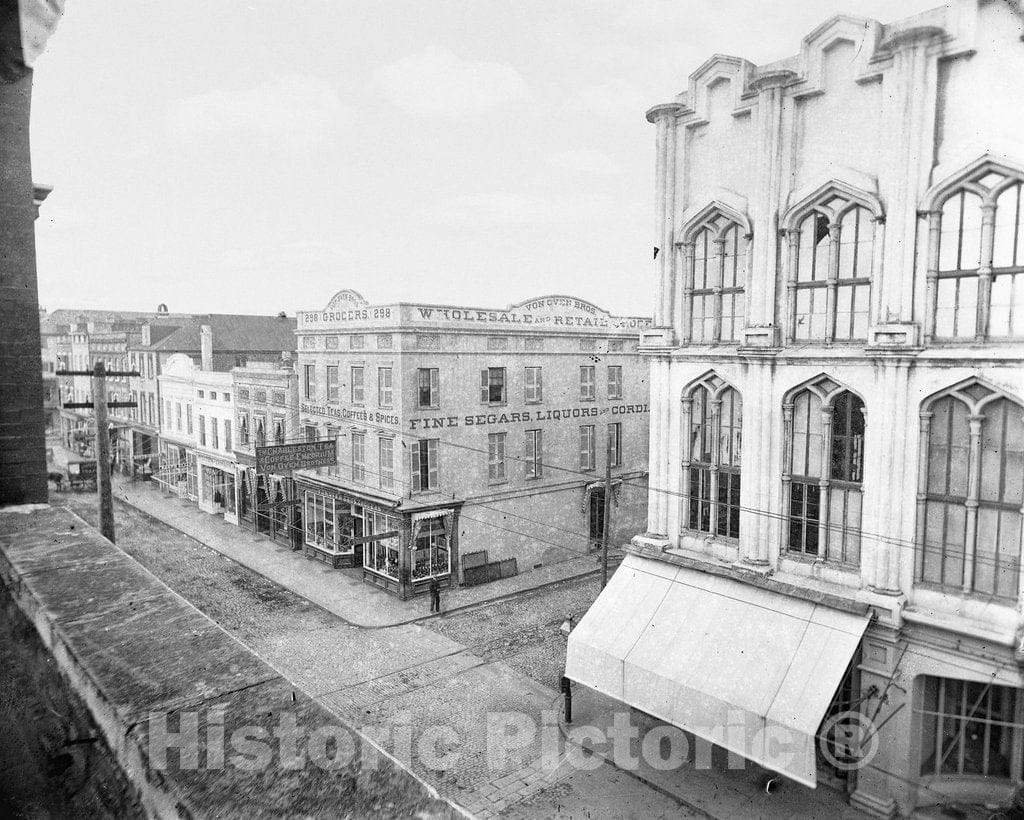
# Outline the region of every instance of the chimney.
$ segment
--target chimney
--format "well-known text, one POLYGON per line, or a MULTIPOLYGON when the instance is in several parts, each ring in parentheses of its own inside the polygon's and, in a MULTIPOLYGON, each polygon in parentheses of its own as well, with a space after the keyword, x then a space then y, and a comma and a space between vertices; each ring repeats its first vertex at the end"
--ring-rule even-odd
POLYGON ((145 346, 152 344, 151 337, 151 325, 147 324, 142 326, 142 339, 141 344, 145 346))
POLYGON ((293 368, 292 355, 291 351, 282 351, 281 356, 281 369, 291 370, 293 368))
POLYGON ((204 371, 213 371, 213 342, 212 327, 209 325, 202 325, 200 329, 201 359, 201 369, 204 371))

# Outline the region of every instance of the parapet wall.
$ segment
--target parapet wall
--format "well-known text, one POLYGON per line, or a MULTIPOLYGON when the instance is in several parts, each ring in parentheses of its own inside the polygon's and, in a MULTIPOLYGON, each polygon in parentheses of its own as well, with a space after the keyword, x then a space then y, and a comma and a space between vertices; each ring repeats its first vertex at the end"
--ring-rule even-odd
POLYGON ((192 817, 346 816, 443 818, 460 816, 429 787, 301 691, 226 632, 68 510, 41 505, 0 508, 0 575, 12 599, 33 625, 60 672, 81 699, 149 816, 165 818, 192 817), (282 727, 290 727, 291 747, 282 740, 282 727))

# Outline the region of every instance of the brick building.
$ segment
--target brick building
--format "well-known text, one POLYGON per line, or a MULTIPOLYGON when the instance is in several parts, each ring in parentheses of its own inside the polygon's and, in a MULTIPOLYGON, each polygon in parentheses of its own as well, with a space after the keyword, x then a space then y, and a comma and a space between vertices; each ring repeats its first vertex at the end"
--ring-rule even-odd
POLYGON ((499 310, 424 304, 371 305, 353 291, 341 291, 323 309, 298 313, 300 420, 306 439, 337 439, 338 466, 295 472, 296 490, 304 498, 305 547, 310 555, 335 564, 363 566, 364 579, 405 596, 425 590, 432 576, 447 584, 465 580, 459 556, 475 552, 477 560, 515 559, 518 571, 588 553, 602 537, 606 441, 612 441, 613 503, 613 544, 626 539, 642 522, 646 497, 647 375, 636 350, 640 332, 649 319, 614 316, 582 300, 561 296, 540 297, 499 310), (386 532, 387 538, 359 542, 386 532))

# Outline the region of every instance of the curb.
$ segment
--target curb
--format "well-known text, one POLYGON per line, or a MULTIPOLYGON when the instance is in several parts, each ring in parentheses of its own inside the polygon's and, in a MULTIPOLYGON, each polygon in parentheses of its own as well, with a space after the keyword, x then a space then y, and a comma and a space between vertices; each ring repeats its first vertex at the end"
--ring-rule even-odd
POLYGON ((377 630, 422 623, 442 619, 450 614, 462 612, 547 588, 562 583, 592 576, 601 572, 600 567, 558 579, 544 582, 538 585, 500 594, 492 597, 450 608, 438 614, 428 614, 386 624, 367 625, 352 621, 333 611, 299 591, 284 585, 255 568, 241 562, 198 538, 190 532, 151 513, 115 493, 113 496, 115 501, 131 508, 147 518, 175 530, 195 542, 211 550, 240 567, 261 576, 268 581, 332 615, 351 627, 368 630, 377 630))

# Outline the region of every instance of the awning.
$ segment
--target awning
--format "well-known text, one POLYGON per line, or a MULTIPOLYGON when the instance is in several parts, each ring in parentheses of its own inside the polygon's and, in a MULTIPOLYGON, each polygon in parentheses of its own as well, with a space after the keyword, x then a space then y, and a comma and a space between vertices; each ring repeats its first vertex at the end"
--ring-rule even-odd
POLYGON ((569 636, 565 676, 811 787, 816 785, 816 733, 865 631, 869 617, 841 611, 728 578, 629 554, 593 605, 569 636))
POLYGON ((413 513, 411 520, 415 523, 426 520, 438 518, 443 518, 444 516, 454 514, 454 510, 450 508, 445 508, 413 513))

